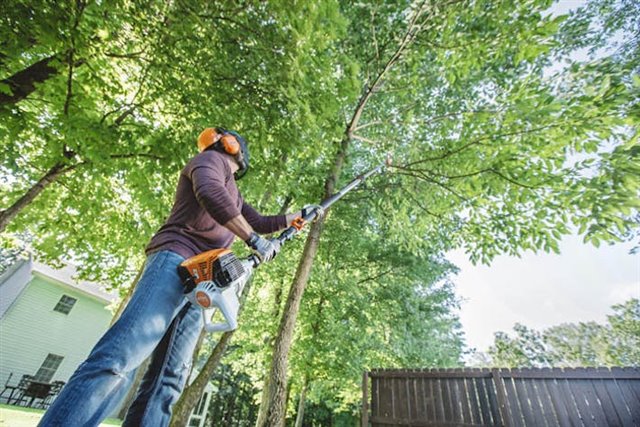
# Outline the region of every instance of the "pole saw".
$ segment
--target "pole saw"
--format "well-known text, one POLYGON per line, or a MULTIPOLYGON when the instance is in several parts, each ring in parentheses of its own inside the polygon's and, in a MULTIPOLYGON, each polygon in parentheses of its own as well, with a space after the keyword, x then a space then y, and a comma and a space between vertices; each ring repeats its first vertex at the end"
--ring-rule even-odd
MULTIPOLYGON (((262 263, 257 255, 253 254, 243 259, 238 259, 230 249, 214 249, 192 257, 182 262, 178 268, 179 275, 185 286, 185 293, 189 302, 202 308, 204 327, 207 332, 223 332, 235 330, 238 326, 237 319, 240 303, 240 297, 253 272, 262 263), (226 321, 212 324, 211 319, 218 309, 226 321)), ((321 216, 323 212, 349 192, 373 175, 379 172, 386 166, 390 166, 391 160, 388 155, 386 161, 367 172, 357 177, 336 193, 322 201, 319 205, 314 205, 309 209, 305 209, 305 215, 294 219, 291 226, 284 230, 277 238, 281 246, 291 240, 301 231, 305 224, 310 222, 321 216)))

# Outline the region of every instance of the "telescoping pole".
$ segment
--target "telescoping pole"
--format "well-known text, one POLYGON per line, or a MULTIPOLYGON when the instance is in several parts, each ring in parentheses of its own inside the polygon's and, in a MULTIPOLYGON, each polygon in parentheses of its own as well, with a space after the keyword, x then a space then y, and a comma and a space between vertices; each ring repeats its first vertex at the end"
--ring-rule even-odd
MULTIPOLYGON (((382 163, 364 174, 358 176, 336 193, 322 201, 319 206, 326 211, 329 207, 374 174, 380 172, 385 166, 389 166, 390 162, 389 157, 386 162, 382 163)), ((291 226, 282 232, 278 238, 281 244, 293 238, 300 230, 293 226, 291 226)), ((313 221, 318 215, 318 209, 313 209, 301 219, 306 223, 313 221)))

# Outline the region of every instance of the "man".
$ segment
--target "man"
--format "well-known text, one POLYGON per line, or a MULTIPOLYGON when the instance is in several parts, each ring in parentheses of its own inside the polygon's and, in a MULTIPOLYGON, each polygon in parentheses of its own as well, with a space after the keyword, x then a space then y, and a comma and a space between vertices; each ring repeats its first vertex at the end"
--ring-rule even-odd
POLYGON ((135 375, 136 368, 152 354, 151 361, 134 402, 129 409, 122 426, 165 426, 169 424, 172 405, 178 400, 187 380, 193 351, 203 325, 201 311, 187 302, 177 268, 183 260, 211 249, 229 247, 237 235, 265 262, 272 260, 281 248, 276 240, 267 240, 256 233, 271 233, 287 227, 300 213, 276 216, 262 216, 243 201, 235 182, 246 173, 249 165, 249 154, 246 142, 237 133, 218 128, 207 128, 199 135, 198 142, 199 154, 189 162, 180 175, 174 205, 168 219, 151 240, 146 249, 148 256, 143 273, 127 306, 120 317, 98 342, 86 360, 78 368, 40 422, 39 426, 96 426, 118 406, 135 375))

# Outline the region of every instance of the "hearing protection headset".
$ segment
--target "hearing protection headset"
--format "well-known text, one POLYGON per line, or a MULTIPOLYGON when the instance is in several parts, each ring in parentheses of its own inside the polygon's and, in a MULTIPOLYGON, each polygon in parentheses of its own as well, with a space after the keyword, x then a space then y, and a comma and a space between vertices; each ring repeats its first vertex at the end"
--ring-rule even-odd
POLYGON ((238 171, 234 174, 236 179, 240 179, 245 175, 249 168, 249 153, 246 141, 236 132, 217 127, 218 128, 207 128, 201 132, 197 141, 197 145, 200 152, 204 151, 211 148, 223 153, 233 156, 239 167, 238 171))

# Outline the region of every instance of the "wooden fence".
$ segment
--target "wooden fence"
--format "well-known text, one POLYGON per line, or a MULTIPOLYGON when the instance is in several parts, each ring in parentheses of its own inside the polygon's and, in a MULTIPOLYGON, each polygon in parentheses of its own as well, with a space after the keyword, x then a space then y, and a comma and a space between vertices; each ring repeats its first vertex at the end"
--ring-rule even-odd
POLYGON ((362 426, 528 426, 635 426, 640 427, 640 368, 577 368, 573 369, 490 369, 420 370, 376 370, 363 374, 363 401, 362 426))

